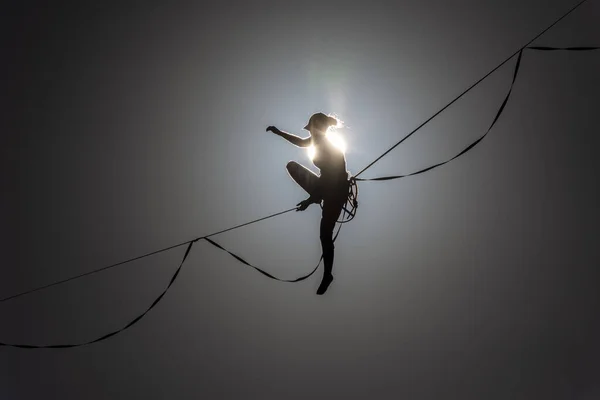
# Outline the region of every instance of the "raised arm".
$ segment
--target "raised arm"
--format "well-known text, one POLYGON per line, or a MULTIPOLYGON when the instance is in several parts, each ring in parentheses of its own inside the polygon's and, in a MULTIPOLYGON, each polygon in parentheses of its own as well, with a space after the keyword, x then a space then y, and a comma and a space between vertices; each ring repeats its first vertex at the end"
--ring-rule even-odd
POLYGON ((280 130, 274 126, 270 126, 265 131, 270 131, 279 136, 285 139, 291 143, 299 147, 309 147, 311 144, 311 138, 301 138, 297 136, 280 130))

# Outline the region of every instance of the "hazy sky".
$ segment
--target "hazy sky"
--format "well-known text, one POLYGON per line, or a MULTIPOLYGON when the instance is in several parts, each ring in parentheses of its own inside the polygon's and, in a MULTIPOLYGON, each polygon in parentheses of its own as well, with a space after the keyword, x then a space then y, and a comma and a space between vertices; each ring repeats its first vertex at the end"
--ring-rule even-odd
MULTIPOLYGON (((336 241, 335 280, 325 296, 314 295, 322 274, 296 285, 271 281, 203 241, 196 244, 178 280, 161 303, 132 329, 99 344, 70 350, 29 350, 0 347, 0 399, 231 399, 600 399, 599 245, 598 124, 600 52, 525 52, 512 97, 494 130, 473 151, 442 168, 401 181, 360 183, 360 211, 336 241)), ((578 2, 569 0, 416 0, 380 2, 219 2, 189 6, 137 4, 94 5, 46 3, 2 7, 0 24, 2 49, 0 179, 2 273, 0 298, 292 207, 307 196, 289 179, 284 167, 289 160, 310 164, 305 152, 264 131, 269 124, 299 135, 312 112, 336 113, 345 122, 348 169, 357 172, 578 2)), ((45 344, 86 341, 122 326, 145 309, 164 288, 184 253, 179 249, 0 304, 0 342, 45 344)), ((515 61, 510 62, 362 175, 368 177, 410 172, 453 156, 486 130, 508 89, 515 61)), ((215 240, 279 277, 294 278, 309 271, 320 256, 318 206, 301 213, 291 213, 219 236, 215 240)), ((600 46, 600 0, 591 0, 534 43, 551 46, 600 46)))

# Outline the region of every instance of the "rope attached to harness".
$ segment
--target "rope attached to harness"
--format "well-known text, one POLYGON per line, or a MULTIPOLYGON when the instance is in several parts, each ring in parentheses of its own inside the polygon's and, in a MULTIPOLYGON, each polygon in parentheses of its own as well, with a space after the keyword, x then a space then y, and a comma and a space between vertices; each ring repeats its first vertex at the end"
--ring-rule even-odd
POLYGON ((342 224, 348 222, 352 220, 356 215, 358 208, 358 187, 356 178, 353 176, 348 181, 349 185, 347 201, 343 207, 344 213, 341 219, 336 222, 342 224))
MULTIPOLYGON (((342 224, 351 221, 355 217, 358 207, 358 192, 357 179, 353 176, 348 179, 348 192, 347 196, 346 201, 342 207, 342 209, 344 212, 341 219, 337 220, 336 223, 342 224)), ((323 208, 323 201, 319 204, 322 210, 323 208)))

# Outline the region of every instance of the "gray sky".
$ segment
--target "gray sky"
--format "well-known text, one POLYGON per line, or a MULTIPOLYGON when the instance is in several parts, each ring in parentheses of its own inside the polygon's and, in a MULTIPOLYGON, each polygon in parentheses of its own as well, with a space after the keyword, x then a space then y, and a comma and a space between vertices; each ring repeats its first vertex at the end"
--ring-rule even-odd
MULTIPOLYGON (((591 399, 600 397, 600 325, 598 321, 599 207, 597 152, 600 53, 525 52, 513 94, 499 122, 482 143, 462 158, 421 176, 386 183, 362 182, 358 217, 344 228, 336 244, 335 280, 325 296, 314 295, 322 274, 296 285, 271 281, 206 243, 197 242, 179 278, 162 302, 132 329, 96 345, 69 350, 29 350, 0 348, 0 399, 256 398, 493 399, 591 399)), ((290 180, 283 166, 290 160, 310 164, 305 152, 264 131, 269 124, 299 135, 312 112, 336 113, 344 121, 348 168, 355 173, 577 3, 563 0, 453 1, 423 0, 379 2, 257 3, 241 5, 228 2, 182 7, 167 5, 52 5, 7 7, 2 11, 1 170, 2 273, 0 298, 292 207, 306 195, 290 180)), ((0 304, 0 341, 45 344, 87 341, 119 327, 143 311, 165 287, 183 254, 183 248, 0 304)), ((364 174, 369 177, 410 172, 453 156, 486 130, 511 83, 512 60, 364 174)), ((290 214, 215 237, 223 245, 280 277, 293 278, 308 272, 320 256, 318 206, 290 214)), ((600 1, 591 0, 534 43, 551 46, 600 45, 600 1)))

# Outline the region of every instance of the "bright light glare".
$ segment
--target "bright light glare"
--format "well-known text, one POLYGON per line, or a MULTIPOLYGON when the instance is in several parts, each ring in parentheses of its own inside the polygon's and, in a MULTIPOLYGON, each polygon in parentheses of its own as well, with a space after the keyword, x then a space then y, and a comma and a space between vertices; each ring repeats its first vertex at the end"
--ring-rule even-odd
MULTIPOLYGON (((335 132, 329 131, 326 136, 329 141, 338 149, 345 154, 347 147, 343 137, 335 132)), ((316 149, 314 145, 312 145, 307 148, 307 153, 310 160, 313 160, 316 154, 316 149)))
POLYGON ((333 131, 329 131, 326 136, 329 141, 337 148, 343 153, 345 153, 347 148, 346 144, 342 136, 337 133, 333 131))
POLYGON ((310 145, 307 149, 308 156, 312 161, 314 158, 316 153, 316 149, 315 149, 314 145, 310 145))

